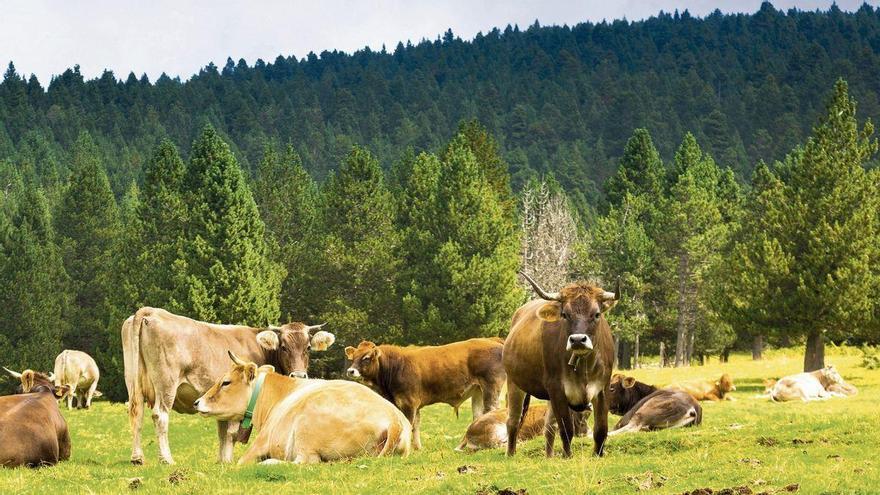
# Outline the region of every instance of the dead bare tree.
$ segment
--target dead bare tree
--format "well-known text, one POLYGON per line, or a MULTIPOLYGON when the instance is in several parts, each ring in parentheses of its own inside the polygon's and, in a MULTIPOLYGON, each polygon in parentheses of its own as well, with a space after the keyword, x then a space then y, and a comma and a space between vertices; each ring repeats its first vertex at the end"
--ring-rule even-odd
MULTIPOLYGON (((569 282, 571 261, 574 254, 574 247, 578 234, 577 223, 563 192, 552 192, 544 180, 525 188, 521 196, 521 216, 522 242, 521 246, 523 269, 544 287, 559 288, 569 282)), ((530 288, 525 282, 520 281, 528 292, 530 288)))

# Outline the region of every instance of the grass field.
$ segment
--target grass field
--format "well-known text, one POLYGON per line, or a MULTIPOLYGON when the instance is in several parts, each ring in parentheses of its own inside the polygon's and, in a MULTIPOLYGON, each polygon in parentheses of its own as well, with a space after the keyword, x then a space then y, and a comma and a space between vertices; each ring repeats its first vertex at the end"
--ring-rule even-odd
MULTIPOLYGON (((752 492, 785 493, 799 489, 799 493, 880 493, 880 417, 880 372, 860 368, 857 351, 830 350, 826 361, 835 364, 845 378, 861 390, 857 396, 820 402, 779 404, 753 397, 762 391, 761 379, 798 372, 802 365, 800 351, 774 352, 764 361, 754 362, 745 356, 734 356, 729 363, 682 369, 639 369, 631 374, 648 383, 664 384, 674 380, 705 377, 716 378, 723 372, 731 373, 738 388, 734 402, 704 403, 704 423, 700 427, 630 435, 610 438, 604 458, 591 457, 592 439, 577 438, 572 459, 544 459, 542 437, 523 444, 516 458, 507 459, 501 450, 466 454, 453 451, 468 423, 469 410, 456 419, 450 407, 436 404, 423 410, 422 440, 425 448, 407 458, 365 459, 313 466, 227 466, 216 463, 217 442, 214 423, 196 416, 172 415, 170 441, 177 466, 158 465, 155 437, 148 417, 145 423, 146 466, 129 465, 130 438, 124 405, 97 402, 90 411, 65 412, 72 433, 73 451, 71 460, 52 468, 0 470, 0 493, 169 493, 192 494, 239 493, 486 493, 525 489, 530 494, 557 493, 680 493, 702 488, 720 489, 747 486, 752 492), (132 478, 140 478, 139 487, 130 488, 132 478)), ((237 446, 236 459, 245 447, 237 446)))

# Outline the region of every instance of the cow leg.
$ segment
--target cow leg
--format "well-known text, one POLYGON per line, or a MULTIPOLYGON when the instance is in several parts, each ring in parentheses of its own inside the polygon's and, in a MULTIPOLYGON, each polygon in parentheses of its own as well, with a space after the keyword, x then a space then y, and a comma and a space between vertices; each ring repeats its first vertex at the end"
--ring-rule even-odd
POLYGON ((607 437, 608 429, 608 420, 609 406, 607 398, 609 392, 609 388, 606 384, 605 390, 599 393, 593 400, 594 418, 593 438, 594 440, 594 454, 601 457, 604 453, 604 445, 607 437))
POLYGON ((234 436, 230 431, 229 422, 225 421, 218 421, 217 424, 218 429, 219 449, 218 457, 220 463, 231 463, 233 459, 234 436))
POLYGON ((419 430, 419 414, 418 407, 410 404, 405 404, 398 407, 410 423, 412 427, 412 431, 413 449, 417 450, 421 449, 421 446, 419 430))
POLYGON ((485 404, 483 398, 482 389, 476 386, 472 392, 471 399, 472 419, 475 420, 483 414, 485 409, 485 404))
POLYGON ((422 446, 420 438, 420 409, 417 408, 414 415, 414 422, 412 423, 414 440, 414 446, 413 446, 415 450, 421 450, 422 446))
POLYGON ((545 417, 544 435, 545 437, 545 453, 546 457, 553 457, 553 446, 558 428, 555 416, 551 407, 549 408, 545 417))
POLYGON ((525 392, 508 380, 507 399, 508 414, 507 425, 508 438, 507 449, 507 456, 513 456, 516 452, 517 437, 523 412, 524 403, 526 396, 525 392))
MULTIPOLYGON (((559 389, 551 390, 549 395, 550 399, 551 410, 556 418, 559 430, 559 434, 563 449, 563 457, 571 457, 571 442, 574 435, 574 427, 571 412, 568 405, 568 399, 560 386, 559 389)), ((553 454, 553 438, 547 435, 546 455, 551 458, 553 454)))
POLYGON ((487 413, 496 409, 499 407, 499 400, 502 384, 501 382, 493 382, 489 381, 481 385, 483 409, 483 414, 487 413))
POLYGON ((97 388, 97 380, 95 380, 89 388, 85 397, 86 401, 85 407, 86 409, 90 409, 92 398, 97 388))
POLYGON ((69 410, 73 409, 73 403, 75 391, 71 386, 69 393, 68 391, 67 400, 67 409, 69 410))
MULTIPOLYGON (((169 443, 168 434, 169 414, 174 401, 174 396, 159 396, 157 392, 157 402, 153 410, 152 416, 158 438, 160 462, 168 464, 174 464, 169 443)), ((177 385, 171 388, 172 391, 176 391, 177 385)))
POLYGON ((141 432, 143 423, 144 409, 144 401, 142 396, 131 397, 128 406, 128 412, 130 427, 132 434, 132 445, 131 464, 143 465, 144 459, 141 443, 141 432))

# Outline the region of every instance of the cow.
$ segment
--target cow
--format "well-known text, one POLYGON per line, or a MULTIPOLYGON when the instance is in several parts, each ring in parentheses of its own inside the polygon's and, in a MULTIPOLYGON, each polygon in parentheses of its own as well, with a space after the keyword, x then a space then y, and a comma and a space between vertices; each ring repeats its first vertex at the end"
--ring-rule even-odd
POLYGON ((688 393, 676 390, 662 389, 637 381, 633 378, 615 374, 610 385, 610 401, 612 413, 623 415, 609 435, 631 432, 655 430, 699 425, 702 421, 702 409, 698 402, 688 393))
MULTIPOLYGON (((459 451, 472 451, 496 448, 507 445, 507 429, 506 425, 508 416, 508 408, 500 408, 484 414, 476 419, 469 425, 461 442, 454 450, 459 451)), ((524 415, 518 435, 518 441, 527 441, 537 436, 543 432, 546 425, 548 414, 548 405, 532 405, 524 415)), ((576 436, 584 436, 590 433, 582 413, 574 413, 574 419, 576 436)))
POLYGON ((729 400, 735 400, 727 393, 737 390, 730 376, 725 372, 718 381, 706 380, 696 380, 673 384, 666 388, 683 391, 689 394, 695 399, 699 401, 708 400, 714 401, 729 400))
POLYGON ((57 399, 68 392, 66 386, 56 387, 47 375, 29 369, 19 373, 3 368, 14 377, 20 380, 19 394, 0 397, 0 467, 35 467, 51 465, 69 459, 71 451, 71 443, 67 424, 59 409, 57 399))
POLYGON ((377 345, 369 341, 362 341, 357 348, 346 347, 345 352, 352 365, 346 370, 349 377, 362 379, 383 397, 397 406, 412 424, 414 449, 421 449, 420 432, 420 409, 431 404, 444 403, 451 405, 458 413, 458 406, 470 397, 473 419, 498 407, 499 396, 506 377, 501 362, 502 340, 497 338, 475 338, 464 341, 439 346, 405 347, 390 345, 377 345))
MULTIPOLYGON (((603 455, 607 433, 609 384, 614 361, 614 346, 611 331, 604 314, 619 301, 619 282, 616 292, 608 292, 591 283, 579 282, 568 284, 557 293, 548 293, 527 275, 522 274, 540 297, 521 306, 514 314, 509 335, 505 341, 503 352, 503 364, 507 374, 508 434, 507 456, 514 456, 522 414, 527 413, 529 396, 550 401, 550 425, 555 417, 565 457, 571 457, 571 441, 575 432, 571 411, 583 412, 591 407, 594 415, 593 431, 594 453, 599 456, 603 455)), ((554 427, 545 430, 545 455, 552 458, 555 435, 554 427)))
MULTIPOLYGON (((207 323, 176 315, 162 309, 143 307, 123 323, 122 330, 125 381, 128 392, 128 408, 132 437, 131 463, 143 464, 144 458, 141 446, 141 433, 144 403, 153 410, 152 416, 158 438, 160 462, 174 464, 167 435, 170 409, 187 414, 194 414, 193 402, 207 391, 227 370, 226 351, 231 350, 246 359, 261 365, 270 364, 284 374, 300 377, 306 377, 310 350, 323 351, 333 344, 335 337, 330 332, 318 331, 323 325, 308 326, 302 323, 289 323, 280 327, 258 328, 207 323)), ((219 462, 232 462, 234 439, 228 421, 218 421, 219 462)))
POLYGON ((834 367, 830 365, 822 369, 811 372, 800 373, 782 378, 775 383, 770 391, 770 398, 774 401, 780 401, 800 400, 805 401, 822 400, 837 396, 843 396, 854 395, 858 391, 851 385, 847 384, 834 367))
POLYGON ((55 386, 67 385, 71 391, 66 395, 68 409, 72 409, 74 396, 77 401, 77 408, 90 408, 92 398, 96 396, 98 380, 100 376, 98 367, 93 358, 84 352, 73 350, 64 350, 55 358, 54 371, 50 377, 54 382, 55 386))
POLYGON ((362 384, 346 380, 319 380, 288 377, 274 373, 271 366, 258 367, 255 363, 244 361, 229 351, 234 366, 193 405, 200 415, 239 425, 249 409, 252 414, 253 425, 259 432, 254 442, 237 463, 248 464, 265 460, 269 463, 292 461, 296 463, 314 463, 364 456, 409 455, 411 446, 411 425, 401 412, 392 404, 362 384))

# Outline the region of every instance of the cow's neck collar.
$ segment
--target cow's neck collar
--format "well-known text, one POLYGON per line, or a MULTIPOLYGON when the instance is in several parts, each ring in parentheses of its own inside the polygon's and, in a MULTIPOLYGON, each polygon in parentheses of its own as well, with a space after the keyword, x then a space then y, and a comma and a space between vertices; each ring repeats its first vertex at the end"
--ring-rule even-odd
POLYGON ((240 427, 246 429, 252 427, 252 420, 256 404, 264 382, 266 377, 267 373, 260 373, 256 379, 255 384, 246 409, 243 420, 240 427))

